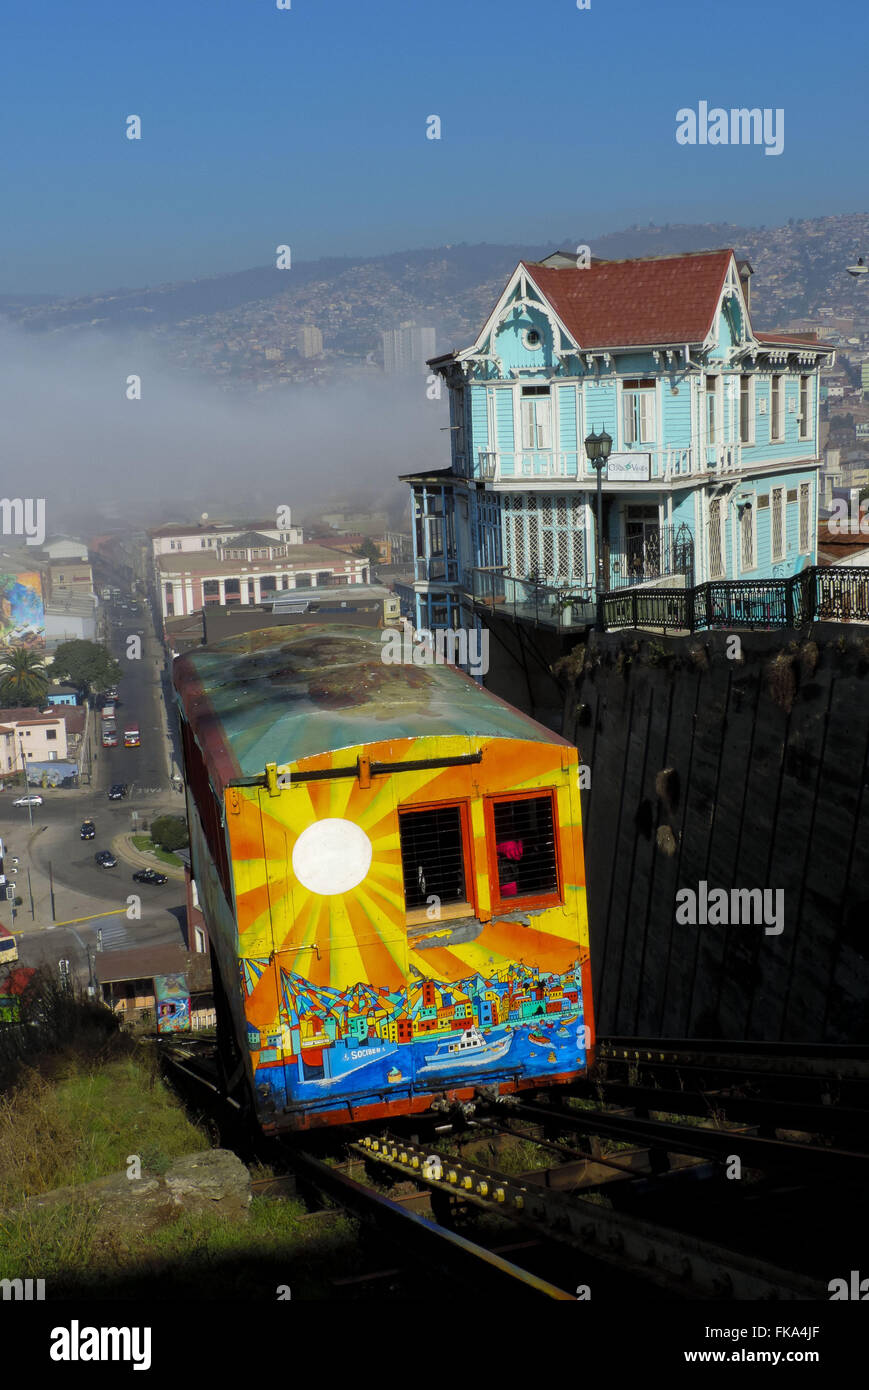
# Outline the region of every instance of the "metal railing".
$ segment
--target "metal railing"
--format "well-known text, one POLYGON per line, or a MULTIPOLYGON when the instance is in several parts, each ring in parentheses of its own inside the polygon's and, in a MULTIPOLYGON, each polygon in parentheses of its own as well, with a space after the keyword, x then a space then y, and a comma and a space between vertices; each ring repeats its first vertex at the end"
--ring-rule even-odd
POLYGON ((647 627, 688 631, 743 628, 764 630, 800 628, 814 622, 869 623, 869 567, 811 567, 790 578, 755 581, 717 581, 686 589, 634 589, 629 592, 610 592, 602 597, 596 625, 604 628, 647 627))
POLYGON ((594 622, 596 609, 593 585, 578 581, 574 583, 552 583, 532 577, 522 578, 508 574, 497 568, 471 569, 472 589, 470 596, 475 605, 489 609, 492 613, 559 629, 582 627, 594 622))
MULTIPOLYGON (((596 476, 583 451, 568 451, 537 449, 512 451, 479 449, 477 453, 477 475, 485 481, 526 485, 560 479, 593 484, 596 476)), ((742 445, 736 441, 722 444, 709 444, 697 449, 690 446, 645 449, 641 445, 626 451, 638 459, 649 458, 649 481, 666 481, 707 472, 722 473, 739 469, 742 465, 742 445)), ((638 477, 636 485, 641 486, 648 480, 638 477)))
POLYGON ((645 534, 631 537, 621 536, 618 551, 609 553, 609 589, 614 590, 641 584, 648 584, 663 578, 683 576, 686 588, 692 586, 694 574, 694 550, 693 535, 685 524, 674 525, 666 524, 648 530, 645 534))

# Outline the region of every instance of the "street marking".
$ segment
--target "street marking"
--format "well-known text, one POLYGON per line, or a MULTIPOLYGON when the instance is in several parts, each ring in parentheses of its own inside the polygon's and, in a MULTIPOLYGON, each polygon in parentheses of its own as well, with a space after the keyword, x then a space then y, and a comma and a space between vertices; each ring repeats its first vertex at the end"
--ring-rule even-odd
POLYGON ((62 926, 85 922, 108 916, 117 916, 126 912, 125 906, 120 908, 101 913, 75 919, 70 919, 63 921, 50 923, 51 926, 62 926))

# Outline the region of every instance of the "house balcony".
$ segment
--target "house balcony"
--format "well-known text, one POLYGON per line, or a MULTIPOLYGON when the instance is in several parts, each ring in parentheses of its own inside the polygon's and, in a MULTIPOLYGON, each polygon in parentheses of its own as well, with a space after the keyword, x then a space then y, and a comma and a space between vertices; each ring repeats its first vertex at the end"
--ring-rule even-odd
POLYGON ((584 628, 595 622, 596 606, 594 589, 580 579, 574 586, 566 582, 556 585, 507 574, 502 567, 474 568, 470 573, 472 588, 469 596, 477 610, 562 631, 584 628))
MULTIPOLYGON (((643 486, 651 483, 675 485, 683 479, 725 475, 742 467, 742 444, 731 442, 722 444, 705 444, 700 450, 689 447, 645 450, 641 448, 614 452, 610 462, 611 473, 604 473, 604 482, 643 486)), ((478 450, 478 476, 485 481, 505 488, 519 486, 523 489, 543 488, 561 482, 588 489, 596 488, 596 474, 583 453, 540 450, 513 452, 478 450)))

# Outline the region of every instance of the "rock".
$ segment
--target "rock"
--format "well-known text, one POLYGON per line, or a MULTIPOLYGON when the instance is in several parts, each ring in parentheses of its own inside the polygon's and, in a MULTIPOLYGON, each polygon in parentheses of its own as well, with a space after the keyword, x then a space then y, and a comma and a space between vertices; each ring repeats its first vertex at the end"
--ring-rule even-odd
POLYGON ((246 1167, 233 1152, 217 1149, 183 1156, 173 1161, 163 1176, 148 1174, 139 1179, 130 1179, 124 1174, 111 1175, 80 1186, 67 1186, 30 1198, 16 1210, 21 1211, 75 1204, 96 1208, 98 1225, 104 1229, 148 1231, 173 1220, 183 1213, 210 1211, 228 1219, 246 1220, 251 1198, 250 1176, 246 1167))
POLYGON ((173 1202, 187 1211, 211 1210, 230 1217, 246 1217, 251 1199, 250 1175, 246 1167, 235 1154, 227 1150, 215 1149, 184 1156, 174 1161, 164 1177, 165 1186, 173 1202))

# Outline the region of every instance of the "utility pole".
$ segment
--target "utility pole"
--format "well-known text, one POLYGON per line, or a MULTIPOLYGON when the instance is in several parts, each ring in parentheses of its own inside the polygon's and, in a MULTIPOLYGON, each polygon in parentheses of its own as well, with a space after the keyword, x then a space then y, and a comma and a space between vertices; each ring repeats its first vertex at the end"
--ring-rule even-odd
POLYGON ((52 921, 56 921, 56 916, 54 890, 52 864, 50 859, 48 864, 50 887, 50 897, 52 921))

